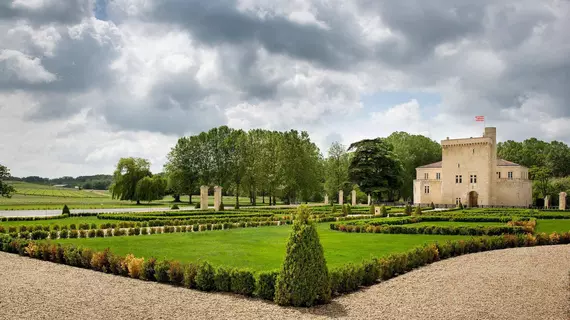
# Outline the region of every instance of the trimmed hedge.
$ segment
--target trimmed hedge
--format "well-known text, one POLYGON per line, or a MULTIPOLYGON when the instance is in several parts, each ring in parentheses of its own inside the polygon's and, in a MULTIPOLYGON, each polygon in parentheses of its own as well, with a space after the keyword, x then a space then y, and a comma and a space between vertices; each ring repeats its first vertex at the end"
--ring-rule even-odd
POLYGON ((396 225, 381 225, 377 226, 371 225, 353 225, 331 224, 329 229, 344 232, 369 233, 405 234, 426 234, 449 235, 470 235, 474 236, 487 235, 516 234, 525 233, 528 231, 523 227, 517 226, 489 226, 465 227, 461 226, 457 227, 453 226, 418 226, 396 225))
MULTIPOLYGON (((129 255, 125 257, 113 254, 108 249, 94 253, 91 249, 42 241, 38 242, 15 238, 5 234, 0 234, 0 250, 34 258, 140 279, 151 281, 156 281, 193 288, 221 291, 220 289, 247 295, 251 295, 268 300, 274 300, 277 272, 259 273, 256 278, 249 270, 228 270, 219 268, 215 270, 206 263, 200 265, 190 264, 183 265, 175 261, 157 261, 153 258, 145 259, 129 255), (224 282, 218 286, 222 277, 224 282), (228 290, 228 273, 230 286, 228 290)), ((405 252, 394 254, 378 259, 371 259, 359 264, 350 264, 329 270, 329 276, 332 294, 337 295, 353 292, 363 286, 369 286, 381 280, 386 280, 433 262, 465 254, 499 249, 545 245, 570 244, 570 232, 562 233, 549 234, 541 233, 536 235, 526 234, 476 237, 464 240, 440 242, 423 245, 405 252)))

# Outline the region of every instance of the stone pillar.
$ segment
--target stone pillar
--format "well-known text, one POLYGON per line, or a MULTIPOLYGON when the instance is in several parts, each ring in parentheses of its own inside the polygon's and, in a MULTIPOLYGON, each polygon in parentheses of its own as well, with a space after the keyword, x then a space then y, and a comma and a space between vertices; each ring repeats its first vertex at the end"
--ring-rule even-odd
POLYGON ((215 211, 219 211, 222 204, 222 187, 220 186, 215 186, 214 189, 214 209, 215 211))
POLYGON ((566 210, 566 196, 567 196, 566 192, 561 192, 559 196, 559 209, 562 210, 566 210))
POLYGON ((551 208, 550 207, 550 197, 548 196, 547 195, 544 199, 544 207, 547 209, 551 208))
POLYGON ((339 205, 341 205, 342 206, 344 202, 343 201, 343 190, 339 190, 338 199, 339 197, 338 201, 339 205))
POLYGON ((354 190, 352 190, 351 195, 352 206, 356 206, 357 202, 356 199, 357 201, 356 196, 356 191, 354 190))
POLYGON ((329 204, 328 194, 325 194, 324 200, 324 204, 327 205, 329 204))
POLYGON ((368 194, 368 200, 367 203, 369 207, 371 204, 371 196, 372 195, 368 194))
POLYGON ((203 210, 207 210, 208 208, 208 186, 201 186, 200 189, 200 209, 203 210))
POLYGON ((381 215, 381 208, 377 206, 378 207, 374 207, 374 215, 377 216, 381 215))

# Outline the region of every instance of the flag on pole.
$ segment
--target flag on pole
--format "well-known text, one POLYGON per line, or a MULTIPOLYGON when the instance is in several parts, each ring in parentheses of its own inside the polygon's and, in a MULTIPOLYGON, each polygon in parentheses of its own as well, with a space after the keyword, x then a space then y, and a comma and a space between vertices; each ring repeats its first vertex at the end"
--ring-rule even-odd
POLYGON ((483 116, 476 116, 475 119, 477 122, 483 122, 485 121, 485 117, 483 116))

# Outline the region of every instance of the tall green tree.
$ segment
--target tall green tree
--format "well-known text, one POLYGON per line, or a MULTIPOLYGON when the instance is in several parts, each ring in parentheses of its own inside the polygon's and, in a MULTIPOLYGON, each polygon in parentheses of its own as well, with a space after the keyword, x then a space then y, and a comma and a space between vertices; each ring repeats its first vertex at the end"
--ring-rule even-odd
POLYGON ((136 158, 130 157, 128 158, 120 158, 113 176, 115 182, 111 185, 110 189, 113 199, 136 201, 140 205, 140 201, 136 196, 136 188, 139 181, 145 177, 151 177, 150 164, 148 160, 141 158, 136 158))
POLYGON ((2 165, 0 165, 0 197, 12 198, 11 197, 11 196, 15 191, 14 187, 11 185, 6 183, 5 180, 9 178, 10 178, 10 173, 8 168, 2 165))
POLYGON ((380 199, 382 192, 386 193, 389 201, 393 201, 395 192, 402 186, 402 179, 401 175, 403 170, 402 164, 393 151, 393 146, 381 137, 374 139, 367 139, 356 142, 350 145, 348 151, 354 150, 354 154, 350 163, 349 170, 349 177, 352 182, 358 185, 363 192, 374 195, 380 199))
POLYGON ((416 168, 420 166, 436 162, 442 160, 442 149, 440 144, 433 140, 421 135, 414 135, 404 132, 395 132, 386 138, 386 142, 392 144, 394 153, 401 162, 403 167, 402 178, 402 185, 398 191, 396 198, 411 199, 413 196, 413 181, 416 177, 416 168))
POLYGON ((199 174, 199 167, 200 147, 198 144, 198 138, 194 136, 192 137, 184 137, 179 139, 176 145, 172 148, 167 157, 168 161, 164 166, 164 169, 167 175, 168 186, 168 190, 174 195, 175 201, 179 201, 180 195, 189 195, 189 203, 192 203, 192 193, 198 188, 199 174))
POLYGON ((541 197, 548 195, 551 187, 550 182, 550 178, 552 174, 551 168, 534 166, 529 170, 530 178, 534 180, 534 186, 540 193, 541 197))
POLYGON ((147 176, 138 181, 136 186, 135 195, 137 202, 141 201, 145 201, 150 202, 154 200, 158 200, 163 199, 167 184, 167 180, 160 176, 156 175, 152 177, 147 176))
POLYGON ((248 160, 252 153, 249 149, 250 145, 249 145, 246 133, 242 130, 232 130, 227 139, 225 145, 228 150, 228 161, 229 171, 235 190, 235 208, 239 208, 239 202, 240 188, 242 185, 246 175, 246 171, 248 168, 248 160))
POLYGON ((333 202, 339 190, 343 190, 344 194, 348 195, 351 190, 351 183, 349 179, 349 174, 348 174, 350 162, 350 155, 346 150, 345 146, 337 142, 333 142, 328 151, 328 156, 325 162, 325 182, 324 187, 326 192, 333 202))

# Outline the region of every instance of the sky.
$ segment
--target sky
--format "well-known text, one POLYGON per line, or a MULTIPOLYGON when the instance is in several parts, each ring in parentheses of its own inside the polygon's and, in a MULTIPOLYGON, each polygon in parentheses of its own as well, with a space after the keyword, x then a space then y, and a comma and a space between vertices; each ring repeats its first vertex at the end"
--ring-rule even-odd
POLYGON ((111 173, 120 157, 147 157, 154 172, 161 171, 167 154, 181 136, 195 134, 222 124, 241 129, 307 130, 324 155, 333 141, 349 144, 364 138, 384 137, 395 131, 423 134, 435 140, 482 135, 484 125, 473 118, 484 114, 487 126, 497 126, 499 141, 532 138, 570 142, 570 0, 431 0, 327 0, 1 0, 0 9, 0 163, 10 168, 13 176, 36 175, 50 177, 111 173))

